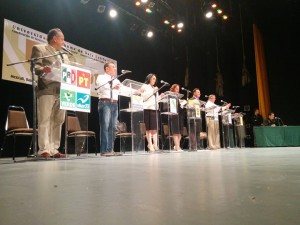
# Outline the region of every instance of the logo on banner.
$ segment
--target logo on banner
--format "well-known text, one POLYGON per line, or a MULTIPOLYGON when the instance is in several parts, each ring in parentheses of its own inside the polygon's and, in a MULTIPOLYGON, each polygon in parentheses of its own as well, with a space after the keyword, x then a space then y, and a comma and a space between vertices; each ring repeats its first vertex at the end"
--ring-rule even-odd
POLYGON ((76 101, 75 103, 76 96, 76 92, 74 91, 67 90, 63 89, 62 88, 60 92, 61 106, 64 107, 71 108, 75 108, 76 106, 76 101))
POLYGON ((85 93, 77 93, 77 108, 83 109, 87 109, 88 111, 90 108, 90 95, 85 93))
POLYGON ((78 87, 80 87, 90 89, 91 81, 91 74, 89 72, 85 72, 80 70, 77 70, 78 81, 77 83, 78 87))
POLYGON ((63 67, 62 70, 62 81, 65 83, 69 84, 76 85, 76 71, 73 69, 69 67, 63 67))

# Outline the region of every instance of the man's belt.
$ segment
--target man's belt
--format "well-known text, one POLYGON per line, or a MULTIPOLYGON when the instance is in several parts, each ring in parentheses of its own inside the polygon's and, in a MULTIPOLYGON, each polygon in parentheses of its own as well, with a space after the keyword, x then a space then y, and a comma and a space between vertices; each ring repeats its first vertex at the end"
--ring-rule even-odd
POLYGON ((118 101, 113 99, 107 98, 100 98, 101 101, 106 102, 110 102, 117 103, 118 101))

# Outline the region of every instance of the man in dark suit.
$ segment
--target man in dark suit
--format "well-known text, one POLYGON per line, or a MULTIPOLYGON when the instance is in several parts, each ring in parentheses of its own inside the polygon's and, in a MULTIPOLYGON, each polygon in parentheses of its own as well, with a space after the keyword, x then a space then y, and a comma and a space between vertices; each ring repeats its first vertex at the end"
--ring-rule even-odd
POLYGON ((35 66, 35 73, 38 77, 37 96, 37 106, 38 128, 38 143, 39 147, 38 156, 45 158, 51 157, 58 158, 63 158, 66 156, 58 151, 60 145, 62 124, 64 123, 65 115, 65 111, 60 109, 60 81, 51 80, 47 77, 52 70, 53 64, 58 64, 69 61, 67 55, 59 53, 64 43, 64 36, 61 30, 57 28, 49 30, 47 37, 48 44, 41 44, 33 46, 31 58, 36 58, 58 54, 55 56, 41 59, 36 61, 35 66))

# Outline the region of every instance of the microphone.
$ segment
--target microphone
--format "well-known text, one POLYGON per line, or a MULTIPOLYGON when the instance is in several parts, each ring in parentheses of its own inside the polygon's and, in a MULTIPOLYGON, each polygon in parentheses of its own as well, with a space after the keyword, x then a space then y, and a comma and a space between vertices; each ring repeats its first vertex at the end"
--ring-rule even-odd
POLYGON ((280 119, 280 117, 275 117, 275 119, 280 119))
POLYGON ((227 102, 223 100, 220 100, 220 102, 227 104, 227 102))
POLYGON ((63 46, 60 48, 69 54, 72 55, 73 55, 72 52, 63 46))
POLYGON ((206 95, 204 96, 207 98, 210 96, 206 95))
POLYGON ((232 108, 239 108, 241 106, 232 106, 232 108))
POLYGON ((167 86, 171 85, 169 83, 162 80, 160 82, 167 86))
POLYGON ((132 73, 132 71, 126 70, 121 70, 121 73, 124 74, 128 73, 132 73))
POLYGON ((190 90, 186 89, 183 87, 181 89, 188 92, 192 92, 190 90))

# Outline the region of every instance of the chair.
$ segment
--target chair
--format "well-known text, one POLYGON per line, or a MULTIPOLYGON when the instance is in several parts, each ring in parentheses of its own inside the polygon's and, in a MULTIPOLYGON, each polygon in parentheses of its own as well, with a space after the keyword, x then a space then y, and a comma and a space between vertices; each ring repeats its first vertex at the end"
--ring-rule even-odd
POLYGON ((28 154, 28 156, 31 150, 31 149, 33 133, 33 129, 29 127, 28 122, 24 108, 20 106, 13 106, 13 105, 8 107, 7 118, 5 126, 5 134, 2 147, 1 148, 0 156, 1 156, 6 143, 6 138, 9 137, 13 137, 14 141, 13 146, 13 159, 15 162, 15 151, 16 137, 19 136, 27 136, 31 137, 31 142, 29 147, 28 154))
MULTIPOLYGON (((94 131, 82 130, 80 125, 79 120, 75 113, 71 115, 69 111, 67 114, 66 127, 67 125, 67 133, 66 135, 67 139, 70 138, 88 138, 92 137, 94 139, 95 147, 95 153, 97 156, 97 149, 96 134, 94 131)), ((83 140, 81 151, 77 152, 77 155, 80 155, 84 147, 84 142, 83 140)), ((67 148, 67 140, 66 142, 66 150, 67 148)))
MULTIPOLYGON (((184 149, 186 148, 184 148, 185 144, 189 142, 189 136, 188 132, 187 127, 183 127, 182 133, 181 136, 182 134, 181 143, 182 141, 181 146, 181 148, 184 149)), ((188 145, 187 148, 189 147, 188 145)))
POLYGON ((167 124, 163 124, 163 131, 164 137, 163 150, 165 145, 166 145, 166 141, 170 142, 169 143, 169 148, 172 149, 173 144, 172 139, 173 141, 173 137, 174 136, 170 135, 169 126, 167 124))
MULTIPOLYGON (((123 145, 125 145, 125 143, 127 139, 131 139, 133 134, 132 133, 127 131, 127 126, 125 122, 118 122, 117 124, 117 128, 116 139, 119 139, 121 144, 123 145)), ((120 146, 120 152, 121 150, 121 145, 120 146)), ((123 151, 125 154, 125 149, 123 151)))

